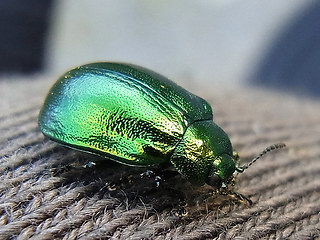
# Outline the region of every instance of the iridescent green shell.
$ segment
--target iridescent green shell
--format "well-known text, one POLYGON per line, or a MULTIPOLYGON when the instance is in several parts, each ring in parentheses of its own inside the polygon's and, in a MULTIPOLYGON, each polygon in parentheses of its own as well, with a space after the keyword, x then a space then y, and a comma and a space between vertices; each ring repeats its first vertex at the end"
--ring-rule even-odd
POLYGON ((205 183, 208 176, 216 173, 223 179, 230 178, 235 169, 233 161, 221 164, 221 154, 232 156, 232 148, 228 136, 212 120, 212 110, 208 103, 201 98, 196 96, 164 77, 147 69, 135 65, 103 62, 84 65, 69 71, 58 80, 49 92, 39 116, 39 127, 44 134, 53 140, 77 149, 99 154, 113 160, 130 165, 153 165, 171 161, 176 168, 192 182, 200 185, 205 183))

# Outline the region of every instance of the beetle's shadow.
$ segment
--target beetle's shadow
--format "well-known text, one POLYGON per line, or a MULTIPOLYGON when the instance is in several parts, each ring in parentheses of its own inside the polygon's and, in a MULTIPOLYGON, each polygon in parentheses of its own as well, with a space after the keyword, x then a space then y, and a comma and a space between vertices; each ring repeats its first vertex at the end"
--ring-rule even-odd
POLYGON ((231 196, 226 195, 222 196, 209 186, 200 187, 196 187, 190 184, 183 176, 178 173, 171 166, 162 166, 150 168, 128 166, 97 156, 72 150, 63 147, 59 147, 58 151, 67 152, 72 151, 71 158, 62 160, 59 165, 50 169, 52 175, 63 178, 64 180, 63 185, 69 185, 77 183, 83 185, 95 184, 95 186, 89 194, 88 192, 89 197, 97 194, 102 198, 112 198, 124 203, 129 204, 128 208, 133 208, 140 205, 149 205, 157 212, 161 212, 165 211, 176 216, 181 216, 190 215, 191 212, 197 212, 197 216, 201 212, 206 212, 209 210, 215 210, 240 204, 238 200, 231 196), (96 164, 89 167, 91 161, 96 164))

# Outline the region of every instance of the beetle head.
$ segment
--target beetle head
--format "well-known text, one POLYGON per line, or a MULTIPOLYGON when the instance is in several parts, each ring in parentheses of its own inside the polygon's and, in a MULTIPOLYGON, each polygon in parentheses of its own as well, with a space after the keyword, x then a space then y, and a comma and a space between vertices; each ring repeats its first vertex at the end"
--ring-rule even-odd
POLYGON ((213 187, 218 189, 234 182, 234 174, 236 170, 236 165, 235 163, 239 160, 239 156, 235 151, 231 157, 229 154, 223 154, 215 158, 212 168, 211 173, 208 177, 206 181, 207 184, 213 187))

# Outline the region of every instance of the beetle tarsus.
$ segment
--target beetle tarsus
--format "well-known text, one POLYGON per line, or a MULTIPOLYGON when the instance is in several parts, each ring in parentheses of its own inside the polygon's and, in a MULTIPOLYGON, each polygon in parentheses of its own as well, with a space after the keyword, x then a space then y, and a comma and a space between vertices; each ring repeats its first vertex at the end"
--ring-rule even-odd
POLYGON ((251 207, 253 204, 252 200, 247 197, 246 196, 242 194, 231 190, 226 188, 224 188, 219 191, 219 193, 222 195, 232 195, 236 198, 241 201, 244 201, 247 202, 251 207))

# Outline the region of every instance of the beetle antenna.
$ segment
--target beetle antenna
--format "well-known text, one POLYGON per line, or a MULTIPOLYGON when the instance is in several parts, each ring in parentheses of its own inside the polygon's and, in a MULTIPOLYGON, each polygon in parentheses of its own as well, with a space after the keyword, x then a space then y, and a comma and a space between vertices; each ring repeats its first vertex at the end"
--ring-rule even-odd
POLYGON ((254 158, 247 164, 243 166, 237 168, 236 170, 240 173, 241 173, 246 169, 248 168, 259 159, 263 156, 267 154, 269 152, 274 150, 279 149, 286 147, 287 146, 283 143, 276 143, 278 144, 274 144, 268 147, 262 151, 259 155, 254 158))

